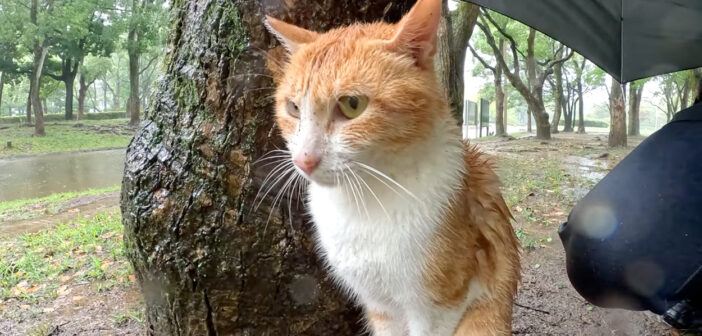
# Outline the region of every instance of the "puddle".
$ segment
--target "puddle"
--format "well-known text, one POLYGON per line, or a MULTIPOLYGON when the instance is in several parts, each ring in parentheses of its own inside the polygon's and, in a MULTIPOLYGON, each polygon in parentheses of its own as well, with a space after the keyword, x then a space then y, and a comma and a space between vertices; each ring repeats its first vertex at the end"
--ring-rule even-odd
POLYGON ((110 187, 120 183, 123 174, 125 155, 124 149, 90 152, 59 153, 11 159, 0 159, 0 202, 41 197, 57 193, 110 187))

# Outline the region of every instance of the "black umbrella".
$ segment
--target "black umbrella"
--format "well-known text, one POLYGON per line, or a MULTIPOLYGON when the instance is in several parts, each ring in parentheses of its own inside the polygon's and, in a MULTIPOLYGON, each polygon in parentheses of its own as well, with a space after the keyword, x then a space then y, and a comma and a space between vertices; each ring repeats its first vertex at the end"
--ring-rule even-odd
POLYGON ((622 83, 660 74, 694 68, 702 66, 702 0, 469 0, 469 2, 488 8, 520 21, 565 44, 599 66, 622 83))

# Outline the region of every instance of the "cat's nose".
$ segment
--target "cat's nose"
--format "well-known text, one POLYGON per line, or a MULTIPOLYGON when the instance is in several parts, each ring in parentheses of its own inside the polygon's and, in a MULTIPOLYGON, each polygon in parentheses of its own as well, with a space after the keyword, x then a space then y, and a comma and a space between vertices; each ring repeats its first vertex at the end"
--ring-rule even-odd
POLYGON ((293 160, 293 163, 304 172, 308 175, 311 175, 319 165, 320 161, 321 161, 321 157, 316 156, 312 155, 305 154, 296 156, 293 160))

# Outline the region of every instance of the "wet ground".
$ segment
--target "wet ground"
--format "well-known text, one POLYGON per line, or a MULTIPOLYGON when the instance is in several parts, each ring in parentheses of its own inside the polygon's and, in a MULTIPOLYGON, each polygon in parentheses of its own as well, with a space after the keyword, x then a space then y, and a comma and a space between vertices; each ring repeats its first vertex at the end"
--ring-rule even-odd
POLYGON ((565 254, 557 234, 558 226, 565 221, 572 206, 582 197, 643 138, 629 138, 630 147, 626 149, 609 149, 606 144, 607 134, 586 135, 558 134, 553 141, 545 142, 526 138, 514 140, 500 139, 478 143, 481 148, 497 157, 499 164, 499 174, 504 184, 505 197, 516 219, 515 229, 522 243, 522 277, 514 313, 514 335, 615 335, 619 336, 660 335, 676 335, 658 316, 649 313, 604 309, 593 306, 580 297, 570 284, 565 269, 565 254))
POLYGON ((35 198, 63 192, 103 188, 116 185, 121 182, 125 156, 125 149, 59 153, 0 159, 0 202, 35 198))
MULTIPOLYGON (((522 244, 522 280, 514 311, 514 335, 605 335, 628 336, 649 335, 677 335, 657 317, 649 313, 602 309, 591 305, 579 296, 571 286, 566 275, 563 249, 557 234, 557 227, 565 221, 570 208, 585 194, 643 138, 630 138, 630 149, 611 149, 606 146, 606 134, 583 135, 559 134, 549 143, 527 138, 511 140, 499 139, 479 142, 479 147, 498 158, 499 174, 503 181, 505 198, 515 217, 515 230, 522 244)), ((14 309, 10 320, 0 318, 0 335, 130 335, 143 333, 143 326, 138 317, 124 315, 124 311, 133 311, 142 304, 135 285, 94 294, 94 285, 73 281, 70 286, 72 293, 58 293, 55 299, 41 306, 14 309), (51 324, 44 325, 35 323, 37 314, 50 317, 51 324)), ((15 223, 10 235, 51 227, 58 222, 89 215, 93 212, 116 211, 118 200, 116 191, 101 195, 79 198, 56 214, 15 223)))

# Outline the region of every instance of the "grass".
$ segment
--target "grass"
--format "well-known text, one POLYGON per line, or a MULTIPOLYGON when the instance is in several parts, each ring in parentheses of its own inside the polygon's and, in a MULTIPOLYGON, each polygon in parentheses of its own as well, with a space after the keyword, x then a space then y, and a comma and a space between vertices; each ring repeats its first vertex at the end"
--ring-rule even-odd
POLYGON ((68 223, 64 223, 37 233, 29 234, 0 241, 0 302, 12 297, 23 303, 30 304, 40 301, 68 295, 70 288, 67 284, 72 281, 87 282, 91 284, 91 288, 96 294, 117 286, 128 286, 133 279, 132 270, 125 257, 122 238, 123 226, 118 212, 106 212, 89 219, 82 218, 68 223))
POLYGON ((35 218, 47 214, 53 214, 57 212, 60 206, 76 198, 84 196, 97 195, 109 192, 118 191, 121 187, 117 185, 111 187, 99 189, 91 189, 78 192, 73 192, 59 193, 40 198, 2 202, 0 204, 0 224, 4 221, 21 220, 35 218))
POLYGON ((77 122, 73 121, 57 122, 50 122, 45 125, 46 137, 34 137, 34 128, 18 125, 9 125, 4 128, 0 129, 0 157, 24 154, 33 154, 98 149, 121 147, 127 147, 132 135, 111 134, 111 133, 104 134, 96 132, 93 127, 73 127, 78 123, 88 126, 99 126, 120 127, 127 124, 127 119, 113 119, 111 120, 88 120, 77 122), (12 142, 12 147, 7 149, 6 142, 12 142))

